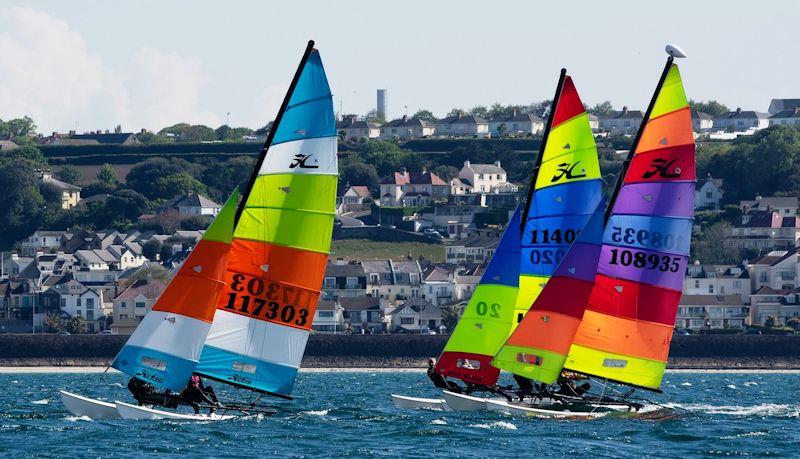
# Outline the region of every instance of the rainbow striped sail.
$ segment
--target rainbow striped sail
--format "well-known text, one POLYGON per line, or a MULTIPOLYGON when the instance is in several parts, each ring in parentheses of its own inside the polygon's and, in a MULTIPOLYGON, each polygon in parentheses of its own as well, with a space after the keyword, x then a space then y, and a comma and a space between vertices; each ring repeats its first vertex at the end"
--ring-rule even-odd
POLYGON ((331 93, 319 53, 310 42, 274 124, 239 207, 225 279, 226 286, 219 299, 216 315, 196 372, 204 376, 242 387, 284 397, 289 397, 306 346, 322 282, 332 234, 337 183, 337 141, 331 93))
POLYGON ((112 363, 112 367, 152 384, 158 388, 179 391, 185 387, 199 361, 203 344, 211 327, 215 313, 218 297, 224 286, 223 282, 233 230, 233 225, 238 199, 238 191, 234 191, 178 272, 158 299, 152 310, 147 313, 112 363))
POLYGON ((555 380, 560 372, 581 317, 596 266, 600 239, 602 233, 601 184, 597 149, 587 115, 571 78, 562 70, 550 122, 551 130, 546 135, 541 167, 534 187, 532 213, 527 220, 523 238, 521 279, 517 307, 521 322, 492 360, 492 366, 543 382, 555 380))
POLYGON ((499 370, 489 364, 493 355, 516 324, 515 303, 518 291, 520 246, 520 232, 521 212, 518 207, 509 223, 497 248, 471 298, 464 310, 436 365, 436 371, 445 376, 457 378, 469 383, 485 385, 495 384, 499 376, 499 370))
POLYGON ((516 304, 516 315, 518 324, 532 305, 601 200, 601 179, 597 149, 588 118, 571 77, 562 70, 545 133, 537 172, 529 192, 528 205, 523 215, 524 226, 522 240, 519 291, 516 304))
POLYGON ((665 368, 689 253, 693 217, 695 172, 695 148, 689 108, 678 68, 670 57, 655 92, 643 124, 631 150, 632 159, 612 201, 607 218, 595 284, 564 368, 614 381, 656 390, 660 386, 665 368))

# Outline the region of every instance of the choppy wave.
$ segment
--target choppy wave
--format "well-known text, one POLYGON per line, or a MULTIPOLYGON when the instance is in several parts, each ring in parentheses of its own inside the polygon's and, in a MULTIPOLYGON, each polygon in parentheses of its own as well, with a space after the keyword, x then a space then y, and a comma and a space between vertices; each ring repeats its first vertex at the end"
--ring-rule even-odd
POLYGON ((700 404, 684 404, 673 403, 664 405, 668 407, 683 409, 692 412, 701 412, 706 414, 719 415, 742 416, 781 417, 800 417, 800 405, 790 404, 773 404, 765 403, 757 405, 746 406, 738 405, 722 405, 700 404))
POLYGON ((31 402, 32 404, 41 405, 46 405, 49 403, 49 399, 45 398, 46 399, 36 400, 31 402))
POLYGON ((319 416, 324 416, 328 415, 330 410, 326 409, 322 410, 315 410, 303 411, 304 414, 319 416))
POLYGON ((509 422, 503 421, 496 421, 491 423, 479 424, 473 424, 469 425, 469 427, 485 429, 490 429, 497 428, 511 430, 517 430, 517 426, 509 422))

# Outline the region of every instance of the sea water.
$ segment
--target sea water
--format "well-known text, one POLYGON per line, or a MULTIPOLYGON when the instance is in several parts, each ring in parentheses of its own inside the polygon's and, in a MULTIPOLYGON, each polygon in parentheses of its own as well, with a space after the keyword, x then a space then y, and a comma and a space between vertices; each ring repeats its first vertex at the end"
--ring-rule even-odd
MULTIPOLYGON (((657 402, 685 410, 680 418, 666 421, 650 421, 629 419, 561 420, 524 418, 489 412, 453 413, 395 408, 389 396, 393 393, 422 397, 438 396, 423 372, 333 371, 301 372, 295 387, 295 401, 266 400, 281 410, 273 417, 252 416, 221 422, 134 421, 93 421, 71 415, 60 403, 59 388, 94 397, 131 401, 125 387, 127 378, 121 374, 0 374, 0 455, 22 457, 151 457, 165 455, 188 457, 338 456, 487 457, 586 456, 598 457, 774 455, 789 456, 800 454, 800 373, 667 373, 661 394, 641 394, 657 402)), ((226 398, 237 394, 217 388, 226 398)))

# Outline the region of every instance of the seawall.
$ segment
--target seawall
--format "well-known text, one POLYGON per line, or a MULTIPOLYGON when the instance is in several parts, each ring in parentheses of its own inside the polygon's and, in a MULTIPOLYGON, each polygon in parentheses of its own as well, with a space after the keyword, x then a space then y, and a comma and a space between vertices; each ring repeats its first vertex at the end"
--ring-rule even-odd
MULTIPOLYGON (((800 335, 694 335, 674 337, 670 355, 669 368, 752 369, 800 369, 800 335)), ((310 337, 303 365, 310 367, 422 367, 430 356, 438 356, 449 336, 441 335, 338 335, 315 334, 310 337)), ((0 334, 0 366, 64 366, 107 365, 123 345, 128 336, 98 335, 0 334)))

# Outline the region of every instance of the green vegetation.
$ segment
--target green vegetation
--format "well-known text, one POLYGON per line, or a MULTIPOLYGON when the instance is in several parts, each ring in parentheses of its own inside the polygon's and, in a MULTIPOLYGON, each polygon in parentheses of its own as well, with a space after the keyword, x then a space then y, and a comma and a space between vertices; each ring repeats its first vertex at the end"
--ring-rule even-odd
POLYGON ((365 260, 391 259, 396 260, 407 260, 410 254, 411 259, 417 260, 421 257, 434 262, 443 262, 445 258, 445 250, 443 245, 431 243, 407 242, 380 242, 363 239, 344 239, 332 241, 331 250, 333 257, 338 257, 365 260))

